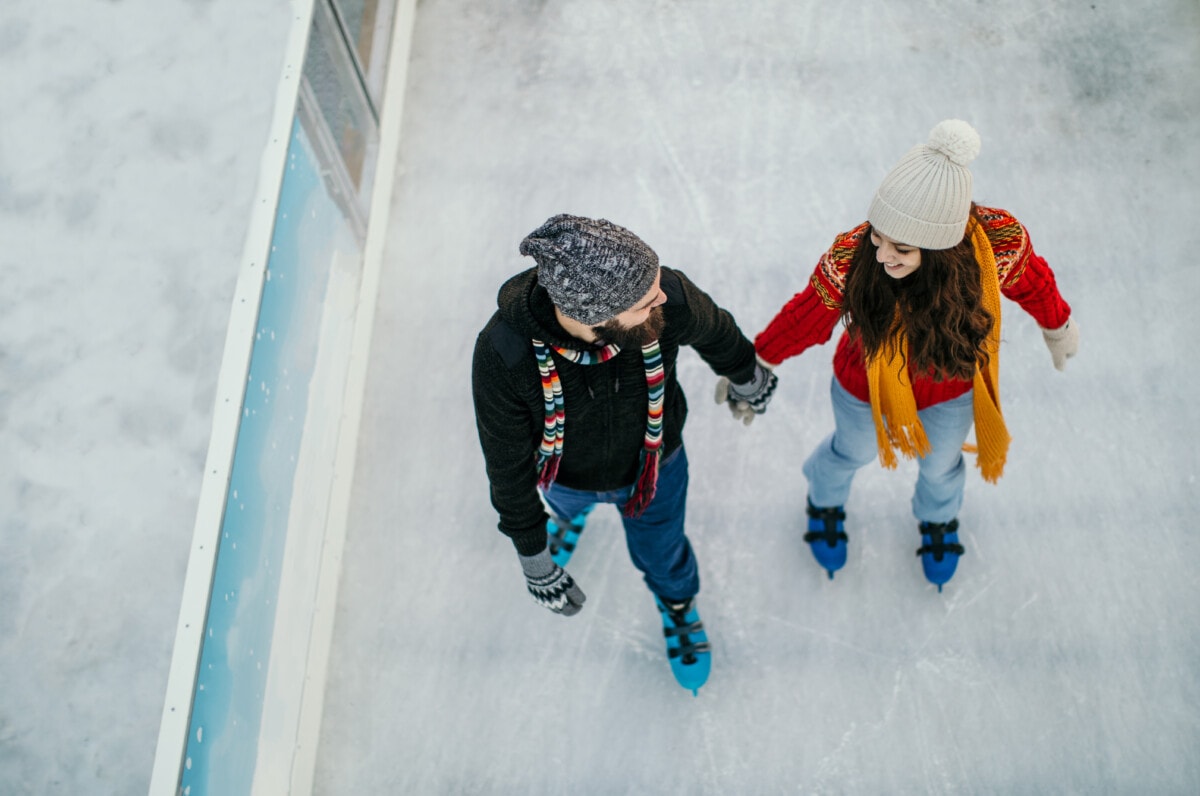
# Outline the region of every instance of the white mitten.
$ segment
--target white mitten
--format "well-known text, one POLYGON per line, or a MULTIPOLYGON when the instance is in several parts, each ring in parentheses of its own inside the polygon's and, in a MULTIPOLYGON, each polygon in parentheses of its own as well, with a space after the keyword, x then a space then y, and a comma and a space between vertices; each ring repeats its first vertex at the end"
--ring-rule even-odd
POLYGON ((1079 345, 1079 324, 1071 317, 1063 326, 1057 329, 1042 329, 1043 338, 1052 355, 1054 367, 1062 372, 1065 368, 1066 360, 1072 357, 1077 353, 1079 345))

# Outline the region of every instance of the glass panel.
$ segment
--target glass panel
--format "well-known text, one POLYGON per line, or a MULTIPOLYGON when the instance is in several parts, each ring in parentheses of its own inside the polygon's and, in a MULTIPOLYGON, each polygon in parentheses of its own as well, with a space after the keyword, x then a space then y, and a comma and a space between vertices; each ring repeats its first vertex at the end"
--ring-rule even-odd
POLYGON ((272 650, 285 545, 302 523, 325 517, 323 511, 312 511, 298 496, 323 494, 312 477, 312 462, 333 461, 334 446, 314 431, 324 409, 343 394, 354 325, 329 321, 353 316, 361 273, 362 250, 348 217, 326 189, 321 160, 299 122, 294 122, 287 167, 282 183, 220 537, 180 793, 203 794, 250 794, 255 770, 271 654, 295 655, 295 649, 272 650))
POLYGON ((395 0, 330 0, 341 19, 345 33, 356 55, 368 90, 375 105, 379 105, 383 88, 391 29, 395 8, 395 0))
POLYGON ((334 159, 342 162, 357 204, 364 216, 370 196, 378 136, 376 123, 330 8, 324 3, 317 3, 315 9, 312 34, 304 67, 305 82, 317 107, 327 135, 314 134, 314 145, 321 150, 323 142, 331 144, 340 157, 334 159))

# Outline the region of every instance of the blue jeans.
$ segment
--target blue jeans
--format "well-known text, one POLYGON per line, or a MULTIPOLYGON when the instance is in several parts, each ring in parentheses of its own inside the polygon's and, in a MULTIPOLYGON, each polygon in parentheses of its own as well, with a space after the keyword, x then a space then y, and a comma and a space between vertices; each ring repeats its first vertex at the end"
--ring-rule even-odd
MULTIPOLYGON (((957 398, 928 407, 918 412, 932 450, 926 456, 918 458, 919 473, 912 501, 912 511, 919 521, 945 523, 956 517, 961 507, 966 474, 962 446, 973 423, 973 393, 969 391, 957 398)), ((851 396, 834 377, 831 389, 836 428, 813 452, 802 467, 809 484, 809 498, 815 507, 843 506, 848 499, 852 480, 857 470, 878 456, 876 433, 870 405, 851 396)))
MULTIPOLYGON (((635 567, 642 572, 646 583, 652 592, 666 601, 679 602, 696 595, 700 589, 697 564, 691 545, 684 532, 685 510, 688 481, 688 462, 682 446, 661 462, 654 498, 640 518, 622 517, 629 554, 635 567)), ((564 518, 572 518, 591 505, 598 503, 611 503, 621 507, 629 500, 634 485, 603 492, 578 490, 553 483, 542 492, 552 512, 564 518)))

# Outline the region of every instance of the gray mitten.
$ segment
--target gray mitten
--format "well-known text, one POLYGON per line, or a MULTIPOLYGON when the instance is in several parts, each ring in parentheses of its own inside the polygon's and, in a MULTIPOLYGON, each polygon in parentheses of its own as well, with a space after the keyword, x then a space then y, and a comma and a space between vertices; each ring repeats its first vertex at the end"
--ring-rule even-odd
POLYGON ((534 556, 526 556, 518 555, 527 583, 528 591, 539 604, 554 612, 567 616, 572 616, 580 611, 586 598, 584 594, 565 570, 555 564, 548 549, 534 556))
POLYGON ((717 403, 727 403, 734 418, 742 420, 745 425, 750 425, 756 415, 764 413, 777 385, 777 378, 769 367, 758 361, 751 381, 743 384, 732 384, 728 378, 722 377, 718 380, 714 397, 717 403))
POLYGON ((1062 372, 1065 368, 1066 360, 1072 357, 1077 353, 1079 345, 1079 330, 1078 323, 1071 317, 1063 326, 1057 329, 1042 329, 1044 340, 1052 355, 1054 367, 1062 372))

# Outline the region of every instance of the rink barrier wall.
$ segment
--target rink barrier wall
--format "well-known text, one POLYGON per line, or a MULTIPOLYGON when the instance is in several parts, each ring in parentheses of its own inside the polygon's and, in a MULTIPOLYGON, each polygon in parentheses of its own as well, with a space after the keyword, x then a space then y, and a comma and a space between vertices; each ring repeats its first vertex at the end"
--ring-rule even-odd
POLYGON ((416 12, 416 0, 398 0, 395 6, 387 78, 379 125, 381 141, 365 239, 359 299, 357 304, 329 496, 328 521, 323 539, 305 673, 305 690, 296 730, 296 754, 293 761, 290 794, 309 794, 312 790, 337 602, 365 388, 384 251, 386 243, 395 174, 397 169, 409 55, 416 12))
MULTIPOLYGON (((247 793, 311 793, 375 305, 397 157, 415 0, 397 0, 386 30, 377 28, 368 35, 390 41, 384 72, 374 67, 364 82, 382 83, 383 91, 364 106, 377 115, 375 144, 367 144, 372 170, 358 173, 359 196, 347 196, 347 180, 335 184, 323 159, 357 131, 339 126, 340 136, 319 123, 321 93, 303 78, 314 26, 345 23, 335 4, 320 0, 294 0, 283 66, 253 202, 217 386, 213 424, 193 532, 149 792, 153 796, 247 793)), ((366 72, 357 54, 343 54, 343 61, 366 72)))

